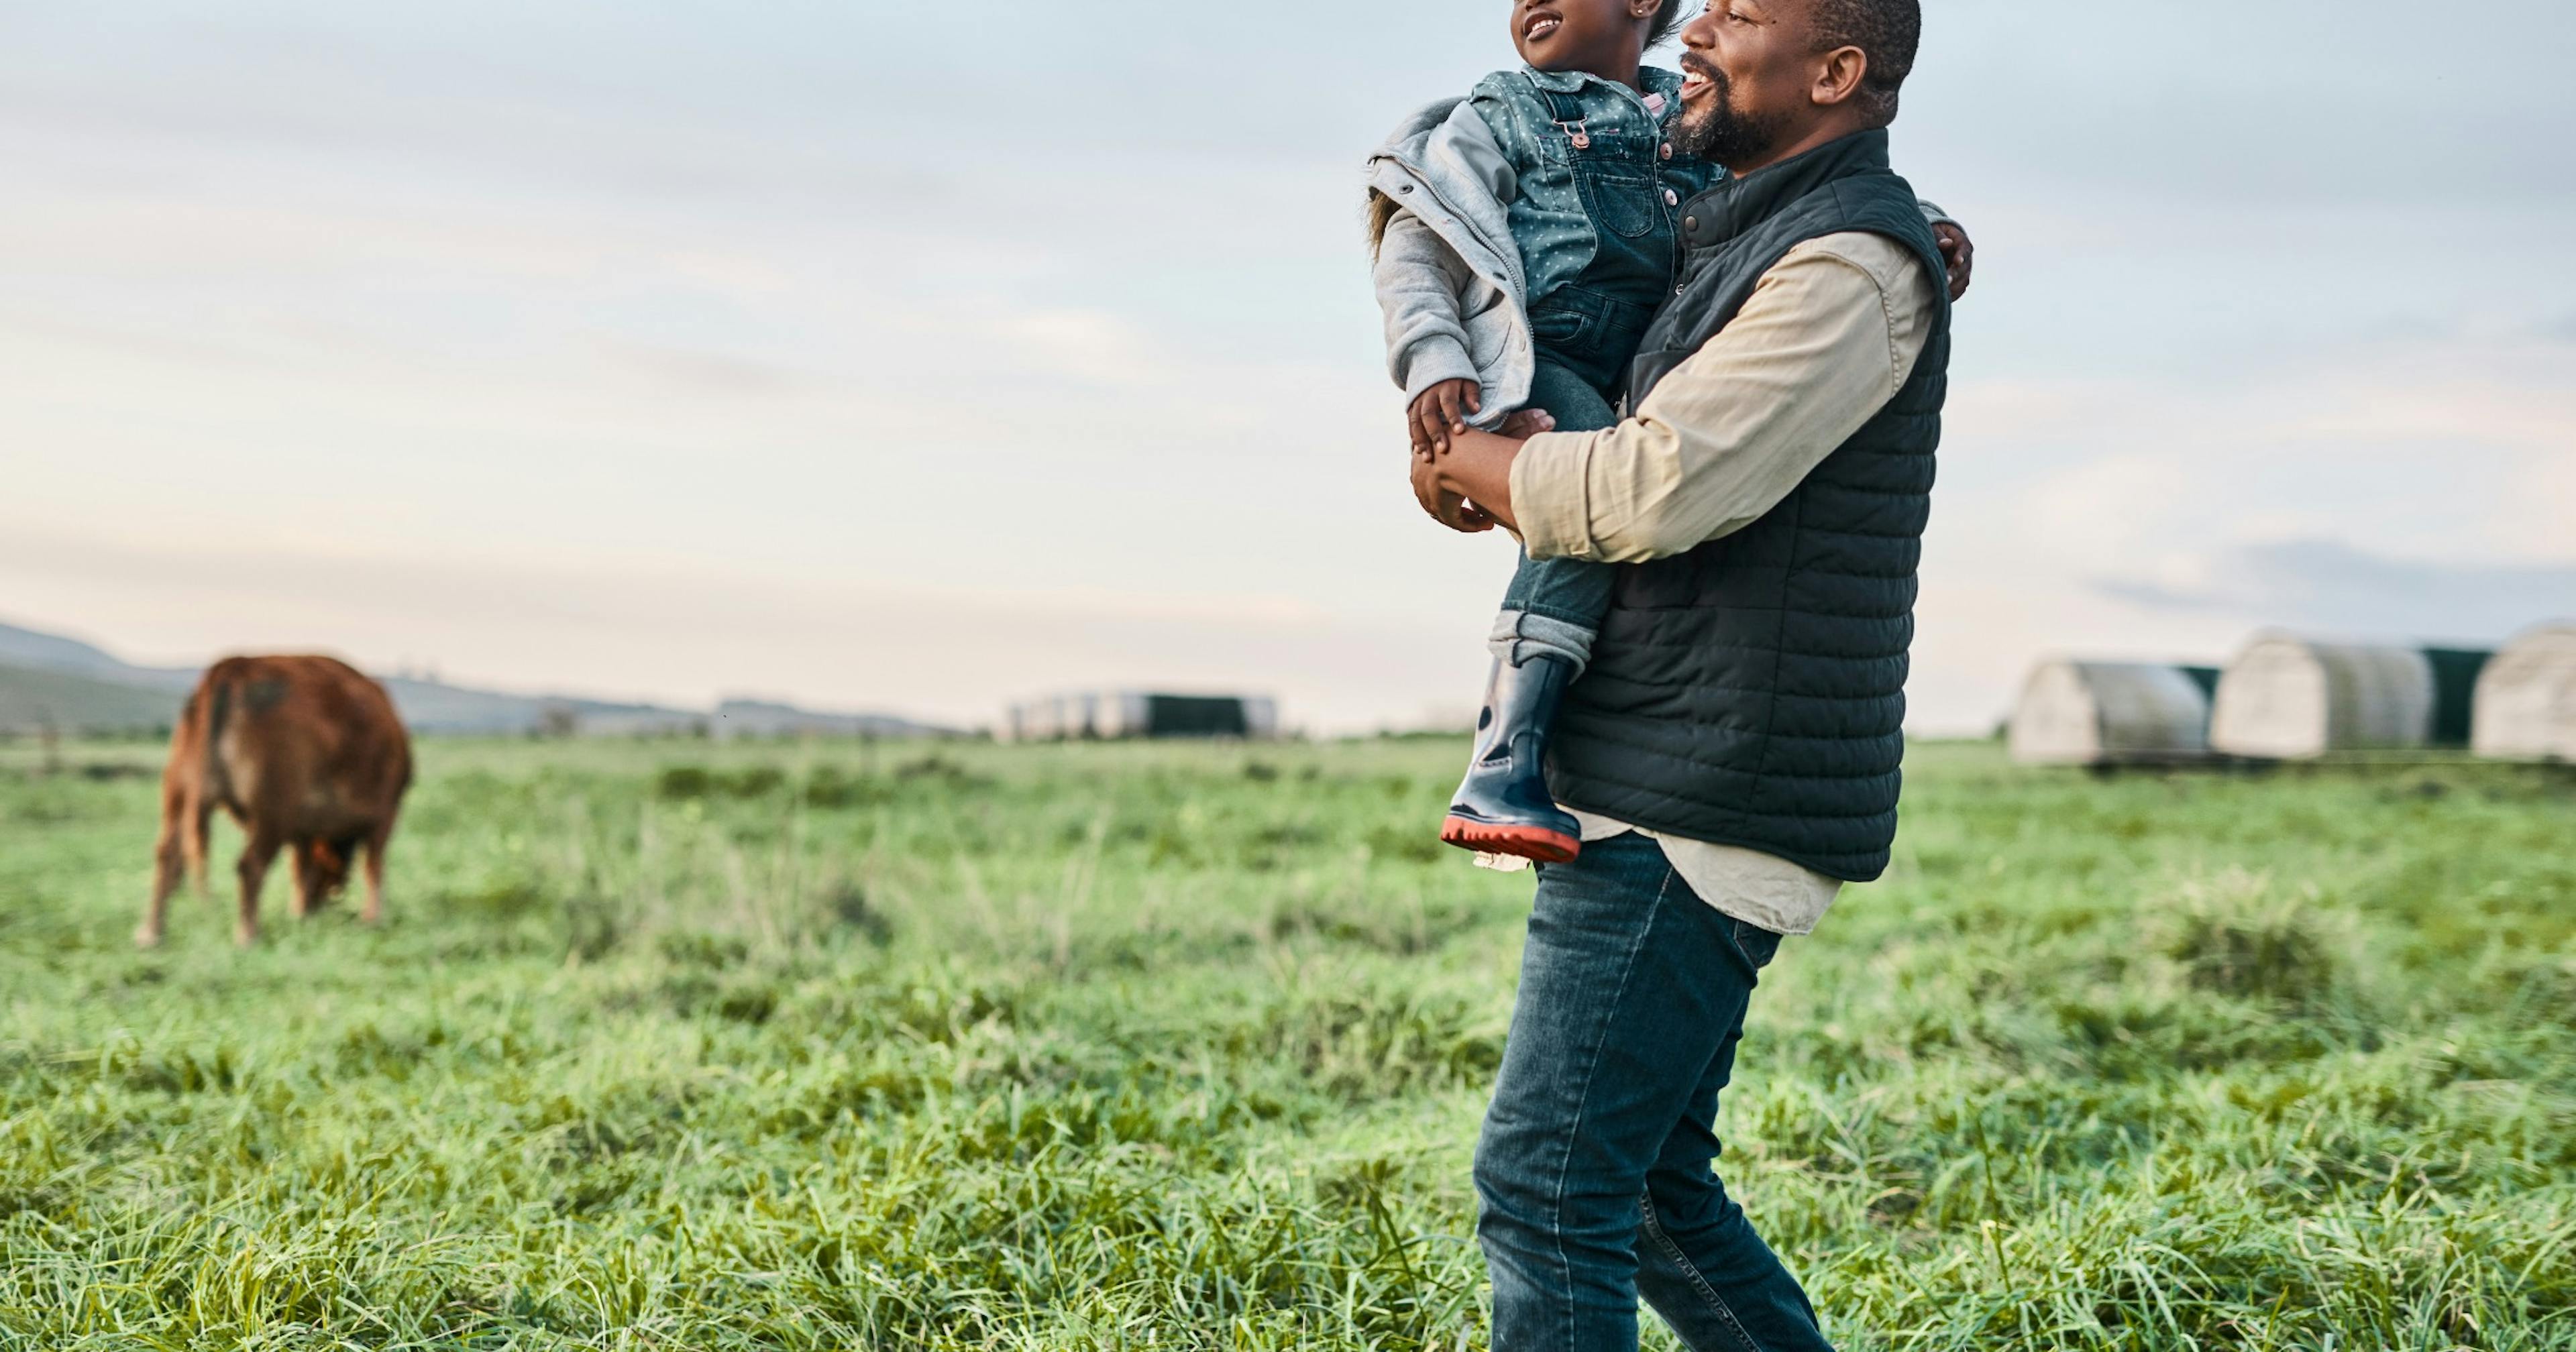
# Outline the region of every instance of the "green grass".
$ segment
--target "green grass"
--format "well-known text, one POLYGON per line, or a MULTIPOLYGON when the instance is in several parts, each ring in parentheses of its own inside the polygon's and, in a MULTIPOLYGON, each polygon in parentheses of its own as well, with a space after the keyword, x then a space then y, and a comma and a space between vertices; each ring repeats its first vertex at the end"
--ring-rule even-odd
MULTIPOLYGON (((1462 749, 1437 741, 1266 748, 758 748, 427 743, 378 932, 338 909, 298 926, 273 880, 267 944, 238 954, 219 906, 178 899, 166 950, 133 952, 153 827, 152 747, 73 745, 70 774, 38 777, 32 746, 0 747, 0 1348, 1455 1348, 1484 1342, 1467 1161, 1506 1023, 1529 882, 1472 870, 1428 839, 1462 749)), ((1722 1123, 1735 1188, 1853 1349, 2094 1348, 2576 1349, 2576 790, 2564 773, 2466 764, 2103 780, 2009 769, 1988 746, 1918 747, 1897 869, 1786 949, 1765 981, 1722 1123)))

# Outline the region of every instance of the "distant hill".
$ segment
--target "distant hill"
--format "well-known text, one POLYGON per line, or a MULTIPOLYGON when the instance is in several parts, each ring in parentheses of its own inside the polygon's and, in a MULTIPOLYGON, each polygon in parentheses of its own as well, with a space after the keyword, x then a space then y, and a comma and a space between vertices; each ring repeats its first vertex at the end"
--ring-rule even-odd
POLYGON ((160 729, 174 724, 185 690, 151 688, 107 681, 67 671, 0 665, 0 732, 35 732, 49 727, 62 732, 114 732, 160 729))
MULTIPOLYGON (((613 736, 687 735, 736 736, 870 736, 890 739, 957 735, 955 731, 884 714, 815 712, 772 701, 730 700, 711 712, 556 695, 527 695, 472 689, 409 676, 379 677, 406 723, 416 734, 517 735, 544 733, 613 736)), ((132 731, 168 727, 200 672, 193 668, 150 668, 130 664, 82 640, 0 623, 0 732, 32 732, 48 725, 65 731, 132 731)))
POLYGON ((725 700, 715 711, 713 729, 716 736, 751 737, 803 736, 902 738, 946 734, 903 719, 879 714, 850 714, 818 713, 782 703, 738 698, 725 700))
POLYGON ((131 665, 86 642, 0 623, 0 666, 75 674, 123 685, 175 689, 183 694, 193 683, 197 672, 192 669, 155 669, 131 665))
POLYGON ((690 735, 708 726, 707 713, 557 696, 533 696, 469 689, 416 677, 379 677, 409 726, 418 732, 493 735, 566 731, 587 735, 690 735))

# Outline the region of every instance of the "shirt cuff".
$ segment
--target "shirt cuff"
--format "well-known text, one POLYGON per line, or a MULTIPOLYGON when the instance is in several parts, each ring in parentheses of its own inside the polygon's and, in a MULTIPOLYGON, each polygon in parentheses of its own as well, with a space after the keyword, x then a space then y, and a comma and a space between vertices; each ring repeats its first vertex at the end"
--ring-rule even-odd
POLYGON ((1513 464, 1510 477, 1512 511, 1522 543, 1530 558, 1587 558, 1593 555, 1587 493, 1589 463, 1600 432, 1539 433, 1526 441, 1513 464))

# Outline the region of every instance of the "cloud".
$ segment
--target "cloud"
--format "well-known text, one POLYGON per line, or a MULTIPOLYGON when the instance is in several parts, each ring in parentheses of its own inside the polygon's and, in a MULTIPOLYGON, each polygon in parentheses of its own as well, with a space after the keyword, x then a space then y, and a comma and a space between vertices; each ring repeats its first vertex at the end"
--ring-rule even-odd
POLYGON ((1167 363, 1156 360, 1151 344, 1137 328, 1119 316, 1095 310, 1049 309, 1014 314, 994 324, 996 336, 1013 345, 1027 362, 1047 372, 1102 386, 1127 387, 1154 384, 1167 363))
POLYGON ((611 363, 628 367, 649 381, 665 381, 717 394, 758 395, 800 388, 810 383, 805 374, 779 364, 714 353, 602 337, 595 343, 601 355, 611 363))
POLYGON ((2164 609, 2227 613, 2257 622, 2341 636, 2412 640, 2445 639, 2493 642, 2545 620, 2576 616, 2576 565, 2497 567, 2405 559, 2372 553, 2332 540, 2310 539, 2248 546, 2184 560, 2170 580, 2098 579, 2092 585, 2104 596, 2164 609))

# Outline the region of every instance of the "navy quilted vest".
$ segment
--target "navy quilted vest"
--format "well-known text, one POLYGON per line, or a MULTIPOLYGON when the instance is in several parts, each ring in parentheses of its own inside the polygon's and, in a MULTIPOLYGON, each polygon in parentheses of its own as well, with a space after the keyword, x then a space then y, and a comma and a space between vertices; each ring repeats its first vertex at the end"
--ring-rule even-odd
MULTIPOLYGON (((1550 786, 1566 804, 1677 837, 1755 849, 1849 881, 1871 881, 1886 870, 1895 833, 1903 748, 1902 723, 1921 537, 1927 523, 1949 352, 1947 297, 1925 349, 1899 394, 1759 522, 1679 556, 1623 568, 1589 671, 1569 691, 1554 739, 1550 786)), ((1865 230, 1912 247, 1938 278, 1944 266, 1913 189, 1890 169, 1887 133, 1872 130, 1711 189, 1685 204, 1683 287, 1647 335, 1631 375, 1631 405, 1736 316, 1761 277, 1797 244, 1826 234, 1865 230)))

